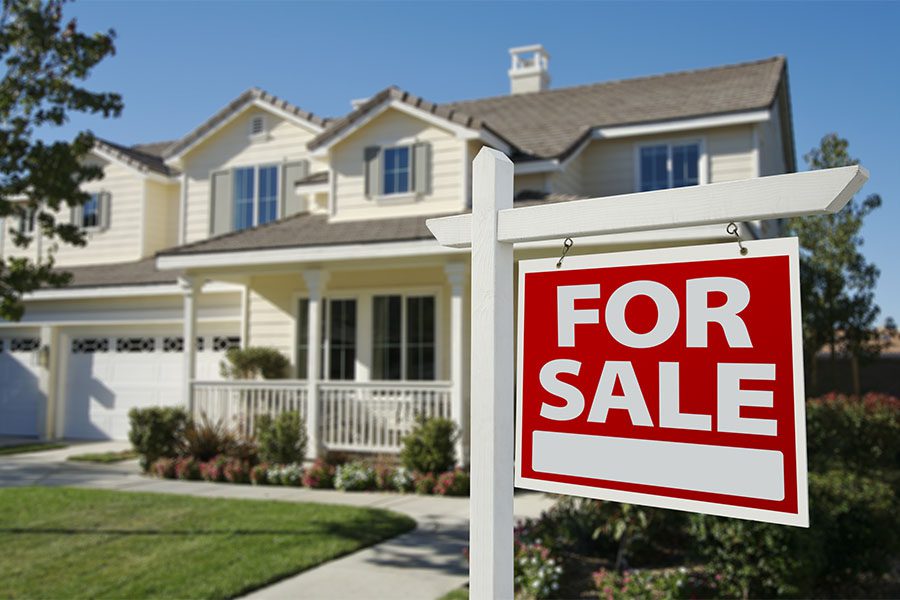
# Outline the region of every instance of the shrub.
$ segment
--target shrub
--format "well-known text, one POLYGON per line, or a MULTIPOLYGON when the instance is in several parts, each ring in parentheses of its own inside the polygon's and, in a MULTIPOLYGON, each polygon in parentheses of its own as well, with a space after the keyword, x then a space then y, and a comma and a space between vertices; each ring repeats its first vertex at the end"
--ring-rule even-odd
POLYGON ((550 598, 558 593, 563 570, 558 560, 551 556, 549 549, 537 543, 527 544, 516 542, 514 562, 514 582, 516 589, 516 597, 539 599, 550 598))
POLYGON ((178 479, 185 480, 200 480, 200 464, 192 457, 181 457, 175 461, 175 474, 178 479))
POLYGON ((374 469, 370 466, 361 461, 354 461, 338 466, 335 471, 334 488, 345 491, 363 491, 373 489, 376 484, 376 477, 374 469))
POLYGON ((199 423, 192 420, 183 431, 181 449, 182 454, 193 457, 202 462, 209 461, 215 457, 222 455, 229 455, 234 448, 236 440, 234 435, 220 420, 212 422, 203 413, 199 423))
POLYGON ((156 460, 152 465, 152 473, 156 476, 162 478, 172 479, 176 477, 175 464, 175 459, 164 457, 156 460))
POLYGON ((220 371, 223 377, 230 379, 257 379, 260 375, 264 379, 280 379, 285 378, 289 364, 288 359, 275 348, 267 347, 248 347, 246 348, 232 348, 226 351, 225 360, 220 363, 220 371))
POLYGON ((393 489, 402 492, 409 492, 414 490, 414 480, 413 473, 404 467, 401 466, 394 471, 391 478, 391 482, 393 489))
POLYGON ((864 576, 884 574, 898 549, 897 530, 900 525, 895 509, 896 499, 892 488, 884 483, 842 471, 834 471, 824 474, 810 473, 810 528, 806 529, 697 515, 692 518, 692 535, 710 569, 722 576, 721 587, 725 595, 745 597, 806 596, 852 585, 864 576))
POLYGON ((689 569, 682 567, 678 568, 647 570, 626 570, 620 573, 614 570, 600 569, 591 575, 599 597, 605 600, 659 600, 718 597, 716 579, 701 569, 689 569))
POLYGON ((261 463, 252 467, 250 471, 250 482, 255 485, 262 485, 270 483, 268 478, 269 468, 270 468, 268 463, 261 463))
POLYGON ((178 442, 188 422, 188 416, 184 409, 177 407, 152 407, 143 409, 133 408, 129 411, 130 428, 129 433, 129 439, 136 452, 140 455, 140 465, 145 472, 160 458, 174 458, 178 453, 178 442))
POLYGON ((409 470, 425 473, 430 472, 442 472, 450 470, 454 467, 456 461, 455 450, 455 443, 458 435, 455 423, 449 419, 439 418, 419 418, 411 432, 402 438, 403 445, 400 455, 401 464, 409 470))
POLYGON ((437 481, 435 474, 431 472, 427 472, 423 473, 419 472, 413 472, 413 488, 417 494, 432 494, 437 481))
POLYGON ((296 411, 288 411, 279 415, 274 419, 267 415, 262 415, 256 418, 256 428, 260 458, 264 461, 285 464, 303 461, 306 453, 307 435, 304 421, 296 411))
POLYGON ((889 471, 900 469, 900 399, 884 394, 868 393, 861 399, 839 394, 830 394, 807 401, 807 428, 808 462, 810 470, 823 471, 842 468, 860 473, 870 473, 873 469, 889 471))
POLYGON ((323 459, 318 459, 303 473, 303 485, 310 488, 317 489, 329 489, 334 487, 335 467, 327 463, 323 459))
POLYGON ((210 460, 207 461, 200 464, 200 472, 203 480, 213 482, 220 482, 225 480, 224 473, 224 469, 228 459, 225 455, 219 455, 210 460))
POLYGON ((447 471, 438 476, 433 492, 438 495, 447 496, 465 496, 469 495, 470 483, 470 478, 469 473, 460 468, 451 471, 447 471))
POLYGON ((225 480, 231 483, 243 484, 250 483, 250 464, 246 461, 235 458, 230 458, 225 465, 224 470, 224 474, 225 480))
POLYGON ((397 489, 394 483, 395 474, 397 470, 394 465, 382 459, 378 459, 373 466, 375 481, 375 489, 382 491, 393 491, 397 489))

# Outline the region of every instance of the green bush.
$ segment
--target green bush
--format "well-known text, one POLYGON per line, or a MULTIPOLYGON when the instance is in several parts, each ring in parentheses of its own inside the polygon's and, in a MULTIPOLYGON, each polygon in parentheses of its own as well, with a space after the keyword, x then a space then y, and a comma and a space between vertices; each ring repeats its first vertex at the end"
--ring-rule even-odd
POLYGON ((346 491, 364 491, 376 488, 376 473, 373 467, 361 461, 352 461, 336 467, 334 482, 334 487, 339 490, 346 491))
POLYGON ((274 419, 267 415, 261 415, 256 418, 256 432, 260 459, 267 462, 280 464, 301 463, 306 456, 307 436, 305 422, 297 411, 289 411, 280 414, 274 419))
POLYGON ((810 528, 806 529, 740 520, 698 515, 692 517, 691 531, 695 547, 711 571, 721 576, 721 589, 726 596, 743 597, 789 597, 829 594, 840 588, 852 589, 854 584, 868 575, 879 575, 887 570, 898 549, 896 532, 900 523, 896 510, 896 498, 891 487, 881 482, 843 471, 834 471, 824 474, 810 473, 810 528))
POLYGON ((425 473, 439 473, 451 470, 456 465, 455 444, 458 435, 455 423, 449 419, 441 418, 424 419, 420 417, 411 432, 403 437, 400 458, 401 463, 407 470, 425 473))
POLYGON ((192 421, 184 428, 180 441, 180 451, 183 455, 192 457, 201 462, 206 462, 218 456, 231 456, 237 443, 236 436, 225 426, 221 420, 213 422, 207 418, 203 413, 199 422, 192 421))
POLYGON ((281 379, 286 377, 289 364, 288 359, 275 348, 265 347, 248 347, 246 348, 231 348, 226 351, 225 360, 220 363, 220 371, 223 376, 229 379, 254 379, 260 376, 265 379, 281 379))
POLYGON ((822 472, 835 469, 846 469, 861 473, 871 473, 873 469, 889 473, 900 469, 900 399, 883 394, 869 393, 861 399, 839 394, 830 394, 807 401, 807 428, 808 462, 810 470, 822 472))
POLYGON ((130 428, 129 433, 129 439, 134 449, 140 456, 140 466, 146 472, 158 458, 173 458, 177 456, 179 447, 179 441, 188 423, 188 416, 185 410, 179 407, 152 407, 142 409, 134 408, 129 411, 130 428))

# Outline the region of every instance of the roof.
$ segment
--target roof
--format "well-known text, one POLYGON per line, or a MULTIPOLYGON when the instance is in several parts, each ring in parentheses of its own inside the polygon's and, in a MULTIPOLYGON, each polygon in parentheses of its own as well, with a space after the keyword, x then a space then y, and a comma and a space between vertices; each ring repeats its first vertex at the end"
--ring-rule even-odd
POLYGON ((318 171, 310 174, 296 181, 294 185, 305 185, 327 183, 329 180, 329 171, 318 171))
MULTIPOLYGON (((423 240, 434 240, 425 223, 432 215, 348 221, 329 221, 327 216, 302 213, 257 227, 229 233, 205 240, 159 252, 157 256, 185 255, 285 248, 297 248, 317 246, 423 240)), ((575 195, 538 192, 523 192, 516 197, 516 204, 520 206, 543 203, 568 201, 583 198, 575 195)))
POLYGON ((218 126, 252 102, 259 101, 298 117, 320 128, 325 127, 330 121, 326 118, 315 115, 256 87, 247 90, 186 135, 169 146, 165 151, 164 157, 168 158, 179 155, 204 138, 218 126))
POLYGON ((180 272, 171 270, 163 271, 156 270, 155 258, 151 257, 137 261, 78 267, 62 267, 58 270, 70 272, 73 276, 71 284, 66 288, 84 288, 129 285, 171 284, 176 282, 180 272))
POLYGON ((786 63, 784 57, 780 56, 752 62, 535 92, 440 104, 427 101, 394 86, 384 89, 341 119, 335 120, 308 145, 311 150, 326 145, 387 101, 395 100, 420 109, 453 123, 475 130, 486 130, 510 144, 517 152, 519 160, 563 157, 577 146, 593 128, 673 120, 767 108, 775 101, 786 63))
POLYGON ((170 177, 177 172, 165 164, 159 151, 162 144, 168 145, 172 142, 162 142, 147 144, 139 144, 131 147, 125 146, 100 138, 95 138, 95 147, 111 155, 122 162, 144 173, 155 173, 170 177))

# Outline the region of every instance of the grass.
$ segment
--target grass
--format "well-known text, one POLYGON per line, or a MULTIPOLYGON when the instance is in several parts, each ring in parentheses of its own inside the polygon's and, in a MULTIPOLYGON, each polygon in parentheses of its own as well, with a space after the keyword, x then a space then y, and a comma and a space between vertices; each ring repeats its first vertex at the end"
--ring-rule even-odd
POLYGON ((56 442, 34 442, 1 447, 0 448, 0 456, 5 455, 11 455, 25 453, 59 449, 67 447, 68 444, 56 442))
POLYGON ((200 498, 174 495, 57 488, 0 488, 0 573, 4 573, 2 598, 231 598, 414 528, 413 519, 383 510, 304 503, 200 498))
POLYGON ((452 590, 440 598, 439 600, 468 600, 469 596, 469 591, 467 587, 455 588, 457 589, 452 590))
POLYGON ((88 453, 69 456, 66 460, 78 462, 85 462, 106 464, 115 463, 138 458, 138 453, 133 450, 129 449, 130 450, 114 451, 99 453, 88 453))

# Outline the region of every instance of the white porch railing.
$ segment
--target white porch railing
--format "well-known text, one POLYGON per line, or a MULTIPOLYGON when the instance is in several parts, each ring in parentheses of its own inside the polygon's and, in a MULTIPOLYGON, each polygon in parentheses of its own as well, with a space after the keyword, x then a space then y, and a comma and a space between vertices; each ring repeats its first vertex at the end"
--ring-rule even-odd
POLYGON ((262 415, 276 416, 287 411, 298 411, 305 420, 308 414, 307 404, 308 390, 306 382, 295 380, 280 380, 278 381, 196 381, 192 383, 192 415, 197 420, 203 415, 212 422, 220 421, 246 435, 254 435, 257 416, 262 415))
MULTIPOLYGON (((402 437, 410 431, 418 416, 452 418, 451 382, 322 382, 317 385, 317 392, 320 440, 326 450, 394 453, 400 450, 402 437)), ((256 417, 263 414, 275 416, 286 411, 298 411, 304 419, 308 419, 308 384, 300 380, 248 381, 196 381, 192 383, 191 413, 197 420, 203 415, 212 422, 220 421, 245 434, 254 434, 256 417)))
POLYGON ((451 390, 449 382, 326 382, 319 385, 321 440, 326 449, 332 450, 393 453, 400 450, 402 437, 411 430, 418 416, 451 418, 451 390))

